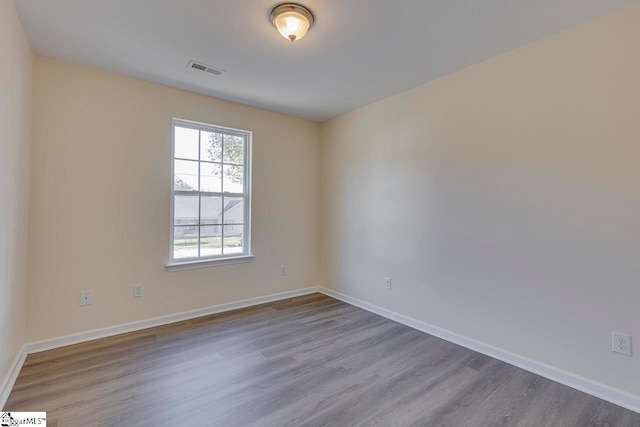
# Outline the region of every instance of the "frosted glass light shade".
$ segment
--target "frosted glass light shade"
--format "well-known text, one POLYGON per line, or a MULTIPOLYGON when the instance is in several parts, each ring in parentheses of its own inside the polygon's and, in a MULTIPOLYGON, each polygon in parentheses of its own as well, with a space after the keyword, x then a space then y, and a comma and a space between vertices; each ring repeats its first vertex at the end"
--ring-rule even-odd
POLYGON ((304 37, 314 21, 313 14, 306 8, 300 5, 292 3, 285 3, 274 8, 271 14, 272 22, 283 37, 293 42, 298 40, 304 37))

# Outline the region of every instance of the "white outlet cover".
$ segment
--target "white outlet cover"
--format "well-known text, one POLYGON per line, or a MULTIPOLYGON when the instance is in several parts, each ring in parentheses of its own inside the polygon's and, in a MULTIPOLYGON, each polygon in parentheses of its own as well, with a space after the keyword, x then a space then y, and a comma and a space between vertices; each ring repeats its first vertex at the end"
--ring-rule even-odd
POLYGON ((391 290, 391 278, 387 277, 386 279, 385 277, 385 289, 390 290, 391 290))
POLYGON ((144 295, 144 285, 142 284, 137 284, 135 285, 134 286, 134 298, 141 297, 144 295))
POLYGON ((92 303, 92 291, 88 290, 86 291, 81 291, 80 298, 80 306, 84 306, 91 305, 92 303))
POLYGON ((630 356, 632 355, 632 339, 631 335, 615 332, 612 332, 612 352, 630 356))
POLYGON ((283 275, 287 275, 287 270, 286 265, 281 265, 280 270, 280 274, 283 275))

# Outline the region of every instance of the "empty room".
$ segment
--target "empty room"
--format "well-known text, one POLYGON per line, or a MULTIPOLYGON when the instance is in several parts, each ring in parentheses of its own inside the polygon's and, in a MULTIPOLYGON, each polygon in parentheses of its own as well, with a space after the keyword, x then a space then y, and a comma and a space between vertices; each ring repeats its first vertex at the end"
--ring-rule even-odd
POLYGON ((265 0, 0 0, 0 426, 98 427, 107 426, 401 426, 640 427, 640 360, 634 339, 640 339, 640 0, 303 0, 296 4, 265 0))

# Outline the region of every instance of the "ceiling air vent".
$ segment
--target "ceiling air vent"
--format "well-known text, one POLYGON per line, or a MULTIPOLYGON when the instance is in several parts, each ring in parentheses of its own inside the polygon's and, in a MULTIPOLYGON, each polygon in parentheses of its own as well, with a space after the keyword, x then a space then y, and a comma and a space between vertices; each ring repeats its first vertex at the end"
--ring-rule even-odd
POLYGON ((190 61, 187 65, 188 68, 194 69, 199 71, 203 71, 214 75, 221 75, 225 70, 218 68, 206 65, 199 62, 194 61, 190 61))

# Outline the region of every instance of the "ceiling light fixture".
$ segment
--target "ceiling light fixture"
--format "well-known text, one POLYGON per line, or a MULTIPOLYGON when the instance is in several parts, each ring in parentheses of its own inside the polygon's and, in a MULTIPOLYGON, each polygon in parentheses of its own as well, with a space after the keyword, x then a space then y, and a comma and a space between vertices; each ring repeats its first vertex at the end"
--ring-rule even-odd
POLYGON ((273 24, 278 30, 283 37, 293 42, 303 38, 314 22, 314 17, 310 10, 303 6, 295 3, 284 3, 275 7, 271 13, 271 19, 273 24))

